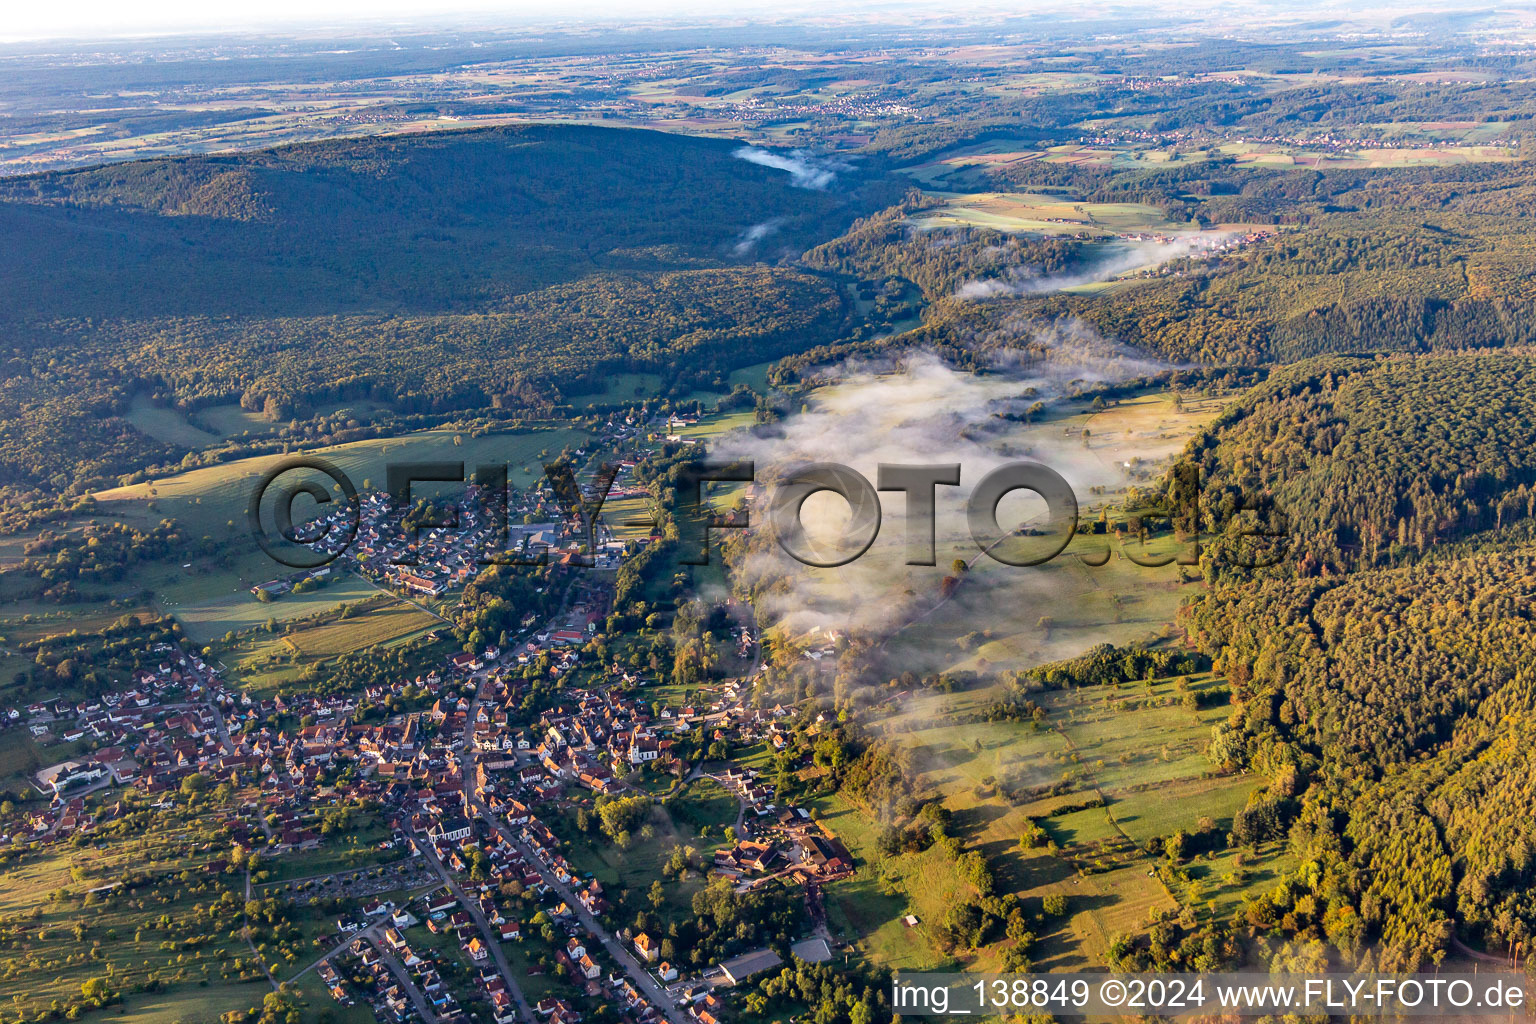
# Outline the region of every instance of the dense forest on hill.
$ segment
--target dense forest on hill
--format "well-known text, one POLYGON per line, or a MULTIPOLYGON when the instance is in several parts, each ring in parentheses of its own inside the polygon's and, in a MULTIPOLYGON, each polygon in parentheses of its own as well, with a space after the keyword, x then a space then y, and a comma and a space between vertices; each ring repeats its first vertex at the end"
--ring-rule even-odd
POLYGON ((1081 247, 1074 240, 1051 237, 1038 238, 986 228, 965 228, 929 231, 915 230, 906 222, 913 214, 939 204, 915 192, 900 204, 858 221, 845 235, 809 250, 802 259, 810 266, 867 279, 903 278, 917 285, 931 302, 949 297, 964 283, 980 279, 1027 280, 1068 269, 1081 261, 1081 247))
POLYGON ((1517 217, 1447 213, 1429 215, 1383 210, 1331 215, 1238 254, 1214 267, 1190 267, 1185 274, 1131 287, 1099 298, 1063 294, 1028 303, 1037 315, 1081 317, 1114 337, 1175 359, 1208 362, 1290 361, 1328 352, 1406 351, 1522 344, 1532 341, 1536 298, 1525 272, 1533 256, 1532 242, 1517 217))
POLYGON ((1326 938, 1356 958, 1379 935, 1381 968, 1427 966, 1434 950, 1444 949, 1458 917, 1490 949, 1530 938, 1536 925, 1536 906, 1531 897, 1536 844, 1530 825, 1533 809, 1531 738, 1536 735, 1536 691, 1528 654, 1536 638, 1531 615, 1536 589, 1536 556, 1529 553, 1483 556, 1321 579, 1271 580, 1224 588, 1190 610, 1190 632, 1235 682, 1235 712, 1217 734, 1212 755, 1227 764, 1256 767, 1275 778, 1272 836, 1286 835, 1299 866, 1283 887, 1284 904, 1271 908, 1276 922, 1289 913, 1292 931, 1326 938))
POLYGON ((1536 448, 1536 353, 1523 349, 1459 354, 1309 360, 1274 371, 1190 444, 1188 455, 1201 469, 1206 527, 1217 528, 1228 518, 1235 495, 1283 517, 1291 551, 1291 566, 1299 575, 1409 562, 1444 542, 1510 526, 1536 515, 1536 464, 1529 453, 1536 448))
POLYGON ((973 229, 924 233, 902 221, 925 204, 915 198, 859 222, 847 235, 811 250, 806 260, 821 267, 908 280, 922 287, 932 301, 920 328, 887 340, 865 340, 804 352, 781 365, 784 375, 846 355, 904 347, 936 347, 963 365, 985 365, 987 352, 1028 343, 1004 323, 1087 324, 1104 336, 1177 363, 1257 366, 1335 354, 1460 350, 1536 343, 1536 292, 1528 273, 1536 254, 1526 223, 1536 204, 1536 171, 1526 162, 1382 171, 1265 171, 1217 161, 1192 161, 1181 168, 1108 173, 1064 164, 1026 163, 1031 185, 1052 184, 1087 202, 1140 202, 1164 208, 1171 215, 1215 224, 1243 218, 1282 226, 1276 236, 1210 260, 1174 260, 1161 275, 1090 293, 1011 294, 1005 287, 982 303, 954 297, 955 284, 969 280, 1017 281, 1022 273, 1067 269, 1083 261, 1080 241, 973 229), (1226 182, 1240 183, 1240 194, 1226 194, 1226 182))
POLYGON ((1536 734, 1536 679, 1531 670, 1536 555, 1530 547, 1536 472, 1526 455, 1536 396, 1536 357, 1526 348, 1489 351, 1312 359, 1273 370, 1191 443, 1188 454, 1201 466, 1204 525, 1220 532, 1248 502, 1263 522, 1283 524, 1291 550, 1279 566, 1255 572, 1223 564, 1228 538, 1217 537, 1203 564, 1213 590, 1181 613, 1189 639, 1233 685, 1233 714, 1215 733, 1208 755, 1221 766, 1257 770, 1270 782, 1244 813, 1244 841, 1284 840, 1296 864, 1270 898, 1246 908, 1248 924, 1300 939, 1324 939, 1352 964, 1407 970, 1439 963, 1454 934, 1494 950, 1536 935, 1536 831, 1532 830, 1531 740, 1536 734))
POLYGON ((600 390, 615 372, 648 371, 703 380, 833 339, 851 313, 844 290, 828 277, 755 261, 836 234, 857 216, 901 197, 899 188, 852 174, 825 191, 796 187, 787 173, 737 158, 737 144, 636 130, 534 125, 310 144, 246 154, 137 162, 0 180, 0 301, 8 310, 0 329, 0 484, 84 489, 183 454, 138 432, 121 418, 135 393, 152 393, 185 410, 231 401, 281 422, 328 401, 367 399, 406 415, 498 409, 502 415, 544 415, 571 395, 600 390))
POLYGON ((0 464, 10 482, 51 482, 57 488, 103 482, 181 454, 140 433, 121 418, 136 392, 168 394, 185 409, 232 401, 282 423, 320 402, 369 399, 402 414, 447 414, 484 409, 511 415, 547 415, 564 397, 602 388, 606 375, 631 370, 672 370, 684 360, 690 374, 706 379, 738 365, 771 359, 831 335, 844 319, 844 299, 831 283, 806 274, 754 267, 618 275, 604 274, 519 296, 499 310, 478 313, 261 318, 180 318, 122 322, 102 331, 86 321, 57 325, 46 347, 10 357, 10 378, 0 384, 0 464), (102 364, 118 367, 115 375, 101 375, 102 364))
POLYGON ((637 130, 551 126, 511 127, 305 144, 254 153, 145 161, 0 180, 0 236, 6 241, 0 298, 8 310, 7 340, 25 342, 25 327, 62 318, 191 315, 311 315, 350 311, 438 312, 507 302, 517 295, 598 272, 727 264, 741 235, 755 224, 774 222, 773 242, 797 251, 829 222, 859 209, 855 192, 794 188, 787 174, 737 158, 734 143, 637 130))

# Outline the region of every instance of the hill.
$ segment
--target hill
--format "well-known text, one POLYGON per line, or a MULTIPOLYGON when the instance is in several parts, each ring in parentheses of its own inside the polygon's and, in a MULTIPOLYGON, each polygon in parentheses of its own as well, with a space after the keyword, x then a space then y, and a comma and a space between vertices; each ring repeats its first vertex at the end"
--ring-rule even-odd
POLYGON ((824 277, 753 261, 831 237, 893 188, 846 172, 830 190, 799 188, 790 174, 736 157, 737 144, 645 131, 571 126, 510 127, 304 144, 255 153, 146 161, 0 181, 0 363, 0 485, 81 490, 194 450, 143 434, 125 415, 138 395, 186 412, 235 402, 275 423, 305 418, 329 402, 370 402, 393 414, 432 415, 494 409, 499 416, 544 415, 571 395, 598 391, 615 372, 653 372, 683 389, 836 337, 850 313, 843 291, 824 277))
POLYGON ((733 157, 735 143, 646 131, 570 126, 507 126, 497 128, 304 144, 251 153, 143 161, 0 180, 0 236, 6 241, 0 297, 9 311, 8 324, 73 316, 298 315, 356 311, 443 311, 505 302, 520 294, 598 272, 726 264, 738 239, 755 224, 775 221, 779 240, 810 231, 849 200, 844 193, 794 188, 787 174, 733 157))

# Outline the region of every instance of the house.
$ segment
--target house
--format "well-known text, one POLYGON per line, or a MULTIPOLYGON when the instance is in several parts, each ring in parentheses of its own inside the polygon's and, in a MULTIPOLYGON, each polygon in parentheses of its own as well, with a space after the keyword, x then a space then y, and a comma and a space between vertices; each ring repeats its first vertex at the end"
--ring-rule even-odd
POLYGON ((653 962, 658 959, 660 954, 659 945, 643 931, 634 938, 633 945, 636 952, 645 962, 653 962))
POLYGON ((399 577, 399 585, 408 592, 421 594, 430 597, 438 597, 447 590, 447 585, 429 578, 414 574, 402 572, 399 577))
POLYGON ((488 958, 489 954, 488 950, 477 936, 471 939, 466 948, 473 960, 477 961, 483 961, 488 958))
POLYGON ((660 979, 664 982, 669 983, 677 980, 679 976, 677 969, 668 962, 662 962, 659 966, 657 972, 660 979))

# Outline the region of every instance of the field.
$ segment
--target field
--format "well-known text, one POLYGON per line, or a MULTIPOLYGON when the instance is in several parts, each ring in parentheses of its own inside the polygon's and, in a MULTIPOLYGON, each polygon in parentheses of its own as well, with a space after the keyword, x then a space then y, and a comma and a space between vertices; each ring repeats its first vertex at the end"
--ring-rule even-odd
MULTIPOLYGON (((1401 140, 1401 145, 1343 148, 1324 145, 1236 142, 1218 145, 1217 152, 1234 158, 1237 165, 1258 168, 1382 168, 1500 162, 1519 159, 1518 149, 1491 143, 1508 129, 1504 123, 1407 122, 1370 125, 1390 142, 1401 140)), ((1153 168, 1172 163, 1199 163, 1208 159, 1205 150, 1183 152, 1132 143, 1087 145, 1069 144, 1037 149, 1027 139, 1001 137, 984 140, 943 153, 940 157, 903 168, 904 172, 929 189, 985 193, 996 185, 995 172, 1001 168, 1030 163, 1064 164, 1118 171, 1153 168)))
POLYGON ((744 384, 758 394, 764 394, 771 389, 768 380, 768 372, 773 362, 765 362, 733 370, 728 376, 728 383, 732 388, 744 384))
POLYGON ((260 602, 248 591, 251 586, 272 578, 276 568, 269 562, 263 566, 259 556, 228 567, 193 563, 191 569, 169 568, 148 571, 138 582, 160 594, 163 609, 176 617, 194 640, 205 643, 232 631, 238 632, 274 619, 281 623, 303 618, 341 605, 378 596, 379 592, 372 584, 350 573, 336 572, 325 586, 300 594, 288 594, 269 602, 260 602))
POLYGON ((0 999, 47 1008, 50 999, 78 997, 82 981, 105 974, 113 978, 113 987, 128 994, 128 1005, 175 1006, 187 1021, 212 1021, 225 1010, 259 1005, 268 988, 264 977, 249 965, 254 958, 246 944, 229 934, 229 914, 209 916, 209 908, 220 898, 239 915, 238 877, 205 871, 207 856, 196 849, 218 832, 211 818, 178 810, 154 816, 149 827, 124 836, 101 834, 78 849, 62 844, 34 853, 9 852, 0 864, 0 914, 8 921, 26 920, 29 936, 23 947, 11 947, 0 981, 0 999), (84 890, 120 879, 129 872, 140 872, 147 881, 133 891, 87 895, 84 890), (153 979, 168 989, 163 995, 135 996, 131 989, 153 979), (237 957, 245 958, 244 981, 233 963, 237 957))
POLYGON ((649 537, 652 531, 654 520, 651 498, 645 497, 628 497, 624 498, 610 498, 605 500, 602 511, 602 519, 612 530, 614 538, 621 541, 649 537))
MULTIPOLYGON (((586 440, 586 433, 565 426, 514 433, 493 433, 477 436, 464 432, 440 429, 306 450, 299 454, 326 460, 347 476, 360 491, 383 490, 388 464, 403 461, 463 461, 468 472, 477 464, 506 464, 511 486, 523 487, 542 476, 542 461, 586 440)), ((152 522, 171 515, 195 533, 221 539, 243 536, 247 506, 260 476, 290 457, 278 454, 241 459, 144 483, 110 489, 96 494, 103 515, 138 522, 152 522)))
MULTIPOLYGON (((1034 915, 1043 897, 1057 892, 1069 898, 1066 917, 1038 921, 1032 959, 1040 968, 1058 970, 1096 967, 1115 937, 1136 931, 1154 908, 1175 909, 1183 902, 1226 915, 1275 877, 1284 857, 1275 851, 1237 867, 1233 852, 1195 858, 1187 867, 1196 889, 1168 888, 1151 872, 1160 859, 1145 852, 1148 844, 1181 829, 1193 833, 1203 818, 1222 834, 1259 782, 1252 777, 1216 775, 1203 753, 1213 723, 1226 717, 1225 706, 1189 710, 1172 679, 1141 684, 1035 694, 1047 713, 1046 724, 974 720, 1001 692, 990 685, 961 693, 917 695, 884 720, 883 732, 914 752, 926 792, 939 797, 952 814, 952 833, 987 857, 1003 892, 1013 892, 1034 915), (1067 781, 1070 791, 1056 796, 1009 798, 999 786, 1043 787, 1067 781), (1021 850, 1018 840, 1032 823, 1042 828, 1054 849, 1021 850), (1105 806, 1081 806, 1102 798, 1105 806)), ((865 810, 834 794, 816 798, 818 819, 848 845, 860 862, 859 874, 827 892, 832 920, 874 963, 909 969, 943 969, 951 964, 932 928, 967 888, 937 849, 884 856, 874 848, 876 826, 865 810), (915 928, 901 923, 907 913, 919 918, 915 928)), ((1002 942, 960 958, 970 970, 999 970, 1002 942)), ((1196 692, 1220 681, 1200 676, 1190 686, 1196 692)))
POLYGON ((1234 156, 1238 164, 1262 167, 1301 167, 1314 169, 1361 168, 1387 168, 1503 162, 1519 159, 1518 152, 1502 146, 1457 146, 1378 147, 1349 150, 1326 150, 1303 147, 1281 147, 1237 144, 1221 147, 1223 151, 1234 156))
POLYGON ((575 406, 589 408, 597 405, 631 403, 640 398, 655 396, 663 383, 660 375, 653 373, 619 373, 605 377, 605 388, 601 391, 572 396, 575 406))
POLYGON ((308 658, 328 658, 373 646, 403 641, 443 625, 441 620, 406 602, 398 601, 369 611, 360 617, 338 620, 325 625, 296 631, 286 636, 284 641, 296 654, 308 658))
MULTIPOLYGON (((939 527, 938 567, 905 567, 875 549, 841 570, 811 570, 796 591, 799 608, 856 614, 869 606, 889 623, 884 646, 889 662, 922 673, 977 672, 979 679, 957 692, 918 690, 873 717, 884 736, 910 750, 925 794, 939 798, 952 816, 952 835, 987 857, 1001 890, 1019 896, 1037 939, 1029 955, 1041 968, 1064 969, 1098 966, 1115 937, 1140 930, 1153 909, 1175 910, 1182 900, 1231 908, 1271 874, 1275 855, 1238 871, 1216 861, 1191 864, 1189 876, 1206 878, 1191 892, 1169 887, 1152 871, 1162 861, 1147 849, 1179 829, 1193 832, 1204 818, 1222 833, 1258 783, 1253 778, 1219 776, 1205 754, 1213 726, 1227 715, 1223 701, 1195 709, 1175 679, 1035 694, 1047 717, 1041 722, 985 719, 1005 691, 998 674, 1076 655, 1097 643, 1169 642, 1177 609, 1200 586, 1176 563, 1153 569, 1132 560, 1187 552, 1187 544, 1165 536, 1145 543, 1115 534, 1080 534, 1065 554, 1041 566, 1020 569, 979 556, 968 535, 939 527), (940 598, 936 582, 958 556, 971 560, 951 598, 940 598), (1068 912, 1056 920, 1042 915, 1041 900, 1054 892, 1068 897, 1068 912), (1024 850, 1018 841, 1036 826, 1055 847, 1024 850), (908 599, 896 610, 889 596, 906 589, 908 599)), ((847 843, 861 863, 857 877, 828 889, 832 923, 874 963, 911 969, 1001 970, 1008 941, 998 939, 974 952, 947 952, 938 927, 968 885, 937 848, 886 855, 874 848, 878 826, 864 809, 836 796, 818 798, 819 817, 847 843)), ((1098 409, 1068 401, 1046 420, 1010 428, 994 441, 1061 467, 1080 496, 1080 523, 1119 516, 1127 490, 1155 478, 1195 432, 1223 409, 1225 398, 1147 392, 1098 409)), ((858 398, 834 387, 816 397, 832 406, 858 398)), ((1030 510, 1002 506, 1002 522, 1027 520, 1030 510)), ((1206 674, 1188 681, 1189 692, 1221 685, 1206 674)))
POLYGON ((740 809, 738 800, 712 779, 701 778, 687 784, 669 805, 672 817, 696 831, 705 827, 715 828, 722 824, 734 822, 740 809))
MULTIPOLYGON (((376 595, 378 589, 352 575, 341 573, 326 586, 302 595, 290 594, 270 603, 257 602, 247 591, 253 585, 292 571, 262 554, 251 537, 246 509, 259 477, 288 456, 265 455, 194 470, 171 477, 97 493, 102 518, 119 519, 145 528, 165 517, 174 518, 192 533, 222 545, 216 557, 144 566, 109 596, 129 597, 149 588, 162 608, 175 615, 194 639, 202 642, 273 619, 287 621, 376 595)), ((424 431, 393 438, 367 440, 304 452, 328 461, 348 477, 361 493, 383 489, 390 461, 464 461, 468 475, 478 463, 507 464, 510 484, 523 488, 542 475, 542 461, 585 440, 585 432, 563 427, 481 436, 445 430, 424 431)), ((302 519, 311 499, 295 502, 295 519, 302 519)), ((315 474, 299 471, 283 478, 284 483, 315 474)), ((433 494, 430 484, 418 487, 421 494, 433 494)), ((270 510, 264 520, 271 530, 270 510)))
POLYGON ((830 886, 826 895, 829 918, 835 937, 854 942, 871 961, 886 968, 910 970, 942 970, 954 967, 953 959, 933 948, 924 931, 907 927, 900 918, 911 911, 925 921, 932 915, 942 916, 945 900, 958 882, 951 870, 934 885, 932 857, 928 854, 886 859, 875 850, 875 828, 865 812, 837 793, 818 798, 813 804, 818 822, 847 846, 861 867, 853 878, 830 886), (927 884, 912 885, 927 873, 927 884))
MULTIPOLYGON (((345 605, 346 617, 342 617, 342 608, 323 606, 300 622, 278 620, 273 631, 259 628, 246 632, 233 641, 215 644, 215 657, 232 670, 247 691, 264 694, 300 681, 306 669, 352 651, 407 643, 443 626, 442 620, 408 601, 370 589, 367 599, 345 605)), ((279 601, 257 607, 272 608, 283 602, 279 601)))
POLYGON ((38 770, 51 762, 45 760, 47 755, 35 742, 28 730, 21 728, 11 728, 0 733, 0 788, 19 794, 32 794, 32 775, 38 770))
MULTIPOLYGON (((633 832, 631 844, 625 850, 601 835, 579 836, 570 827, 556 830, 571 840, 567 856, 577 874, 595 876, 605 888, 642 894, 647 891, 652 882, 662 878, 661 869, 677 846, 694 847, 707 862, 716 844, 723 840, 717 827, 712 838, 704 838, 679 815, 674 815, 658 805, 652 807, 644 825, 633 832)), ((663 912, 676 917, 691 914, 691 897, 704 883, 696 872, 687 881, 662 880, 666 896, 663 912)))
POLYGON ((754 413, 750 410, 729 413, 719 413, 701 418, 698 423, 680 428, 677 432, 684 440, 711 442, 734 430, 750 427, 755 421, 754 413))
POLYGON ((1026 231, 1049 234, 1086 234, 1098 236, 1189 227, 1169 221, 1154 207, 1131 203, 1088 203, 1041 193, 984 192, 977 194, 934 193, 946 200, 945 205, 913 217, 910 223, 922 230, 968 226, 993 228, 1005 231, 1026 231))
POLYGON ((125 418, 137 429, 154 438, 169 444, 182 445, 192 448, 204 446, 218 440, 217 436, 199 427, 188 420, 186 416, 177 410, 152 404, 147 396, 140 394, 135 397, 125 418))
MULTIPOLYGON (((124 1014, 140 1024, 218 1024, 223 1015, 234 1009, 259 1008, 270 987, 264 981, 213 985, 163 993, 129 995, 125 997, 124 1014)), ((312 994, 325 1002, 330 1001, 322 992, 312 994)), ((333 1010, 345 1012, 338 1006, 333 1010)), ((342 1017, 338 1024, 348 1020, 342 1017)))

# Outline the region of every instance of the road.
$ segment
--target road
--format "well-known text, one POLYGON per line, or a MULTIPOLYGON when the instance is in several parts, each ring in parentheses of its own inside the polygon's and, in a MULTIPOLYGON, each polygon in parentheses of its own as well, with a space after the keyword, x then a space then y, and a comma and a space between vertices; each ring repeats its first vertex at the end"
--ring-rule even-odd
POLYGON ((487 822, 512 845, 539 874, 546 885, 567 903, 585 929, 600 940, 609 954, 659 1010, 674 1024, 686 1024, 683 1014, 673 1005, 673 1001, 639 962, 580 902, 571 888, 560 882, 535 854, 480 801, 475 800, 474 805, 487 822))
POLYGON ((461 759, 466 799, 482 819, 511 844, 538 873, 546 885, 563 899, 589 933, 599 939, 608 953, 652 1003, 673 1024, 686 1024, 686 1020, 664 989, 623 945, 587 911, 570 888, 559 881, 537 856, 479 799, 474 790, 475 763, 478 753, 474 740, 474 721, 481 694, 479 688, 471 704, 465 730, 463 755, 461 759))
POLYGON ((478 906, 478 901, 472 901, 442 862, 438 860, 430 842, 418 844, 426 861, 435 868, 445 884, 463 906, 481 933, 481 940, 489 951, 507 985, 508 990, 524 1019, 531 1022, 536 1019, 532 1009, 521 989, 501 947, 499 935, 494 932, 478 906))
POLYGON ((321 957, 290 977, 289 981, 294 982, 310 972, 317 969, 323 964, 352 945, 356 940, 363 939, 373 941, 377 939, 381 930, 385 926, 384 922, 378 922, 347 936, 337 945, 321 957))
POLYGON ((1511 960, 1506 956, 1499 956, 1475 950, 1453 935, 1451 939, 1451 944, 1458 953, 1481 962, 1497 964, 1508 968, 1511 960))
POLYGON ((416 1008, 423 1022, 432 1023, 440 1018, 426 998, 411 978, 409 972, 393 955, 384 944, 376 942, 372 944, 379 954, 380 960, 393 976, 416 1008))

